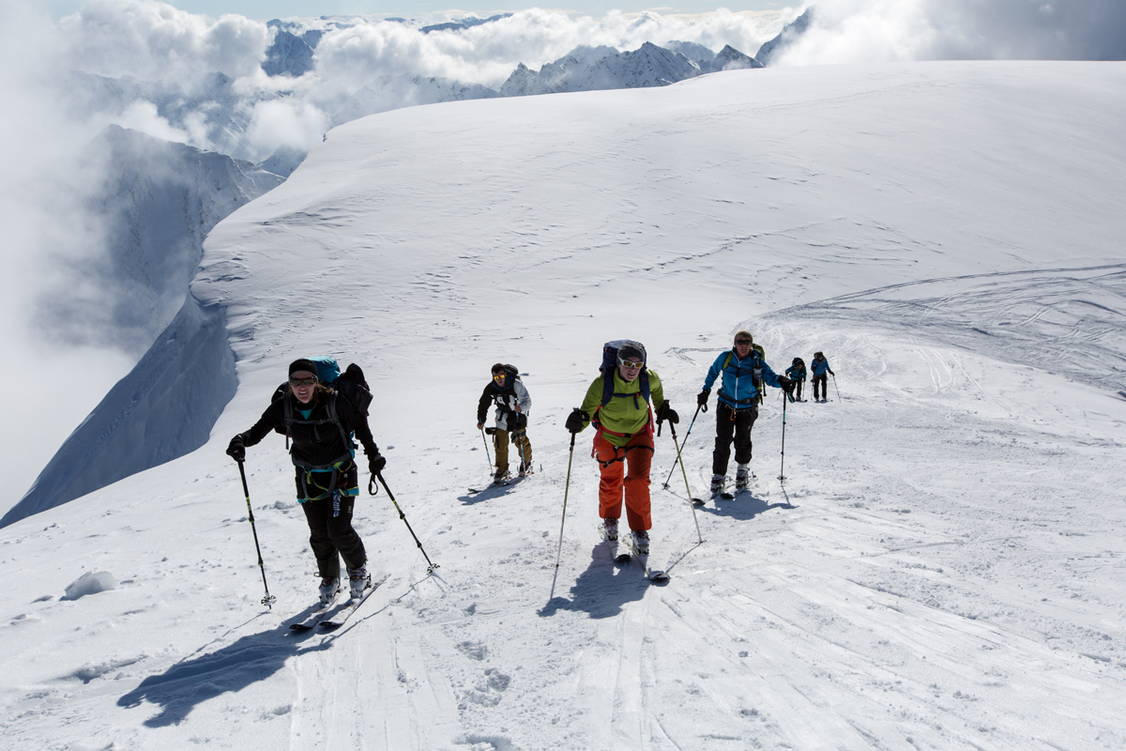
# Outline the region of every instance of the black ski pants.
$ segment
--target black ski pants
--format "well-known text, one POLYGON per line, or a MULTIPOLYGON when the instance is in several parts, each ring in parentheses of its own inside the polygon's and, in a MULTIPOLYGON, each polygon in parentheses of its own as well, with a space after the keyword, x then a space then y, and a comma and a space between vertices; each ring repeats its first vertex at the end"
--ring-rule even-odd
POLYGON ((796 400, 800 401, 802 398, 802 394, 804 382, 803 380, 794 380, 794 395, 796 400))
POLYGON ((815 375, 812 379, 814 400, 817 400, 819 397, 827 399, 827 374, 822 374, 820 375, 815 375))
POLYGON ((751 431, 758 414, 757 404, 736 410, 721 402, 717 405, 716 418, 716 437, 713 455, 713 474, 726 475, 732 441, 734 440, 736 462, 740 464, 749 463, 752 457, 752 448, 751 431))
POLYGON ((317 560, 318 572, 322 578, 337 578, 340 573, 340 556, 344 559, 346 566, 350 569, 360 568, 366 564, 366 552, 362 541, 351 525, 356 496, 343 495, 340 491, 335 491, 329 498, 301 503, 310 531, 310 546, 317 560))

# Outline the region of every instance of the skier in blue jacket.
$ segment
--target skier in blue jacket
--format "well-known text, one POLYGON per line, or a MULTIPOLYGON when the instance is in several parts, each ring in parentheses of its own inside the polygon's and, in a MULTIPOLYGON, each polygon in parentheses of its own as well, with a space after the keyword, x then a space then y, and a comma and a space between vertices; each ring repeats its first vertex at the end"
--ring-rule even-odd
POLYGON ((749 332, 742 330, 736 333, 732 350, 720 354, 711 365, 696 401, 705 409, 713 383, 722 373, 722 381, 717 395, 716 436, 713 458, 713 475, 710 492, 714 495, 723 492, 732 441, 735 443, 735 458, 737 463, 736 490, 745 490, 749 483, 752 452, 751 430, 758 415, 759 391, 755 384, 756 379, 774 387, 781 388, 789 394, 792 387, 791 380, 776 373, 753 348, 753 338, 749 332))
POLYGON ((826 373, 835 375, 823 353, 818 351, 811 362, 810 367, 812 374, 812 384, 814 401, 827 402, 827 380, 826 373))

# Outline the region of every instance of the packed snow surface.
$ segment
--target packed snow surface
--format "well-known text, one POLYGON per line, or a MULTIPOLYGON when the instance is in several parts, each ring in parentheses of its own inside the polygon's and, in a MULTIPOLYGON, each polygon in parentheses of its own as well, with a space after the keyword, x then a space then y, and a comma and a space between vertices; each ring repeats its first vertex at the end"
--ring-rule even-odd
MULTIPOLYGON (((1120 749, 1126 746, 1126 555, 1124 349, 1126 142, 1126 65, 1117 63, 934 63, 725 72, 662 88, 453 103, 388 112, 335 129, 286 183, 226 218, 210 235, 192 293, 203 311, 225 310, 239 387, 201 450, 0 530, 0 556, 10 576, 0 618, 6 637, 0 705, 3 744, 16 748, 564 749, 1120 749), (823 349, 837 374, 827 403, 783 404, 772 389, 755 426, 752 493, 692 510, 679 470, 667 428, 658 440, 653 472, 653 562, 672 576, 664 587, 645 582, 637 565, 615 568, 596 534, 597 475, 586 431, 570 456, 562 422, 594 376, 604 340, 641 339, 680 416, 687 482, 701 495, 709 478, 714 411, 690 424, 705 370, 739 327, 752 329, 776 370, 823 349), (295 356, 324 353, 364 365, 374 390, 372 428, 390 463, 384 476, 428 556, 441 566, 433 576, 386 494, 360 499, 356 520, 374 569, 391 577, 341 631, 295 635, 285 625, 310 613, 317 579, 281 436, 248 451, 249 502, 224 445, 254 421, 295 356), (515 362, 531 394, 536 475, 506 488, 468 494, 489 476, 474 409, 492 362, 515 362), (85 571, 113 571, 117 588, 66 601, 63 590, 85 571), (246 504, 253 509, 274 609, 267 612, 246 504)), ((230 390, 206 385, 206 363, 190 369, 193 399, 173 407, 177 375, 138 379, 134 413, 213 415, 230 390)))

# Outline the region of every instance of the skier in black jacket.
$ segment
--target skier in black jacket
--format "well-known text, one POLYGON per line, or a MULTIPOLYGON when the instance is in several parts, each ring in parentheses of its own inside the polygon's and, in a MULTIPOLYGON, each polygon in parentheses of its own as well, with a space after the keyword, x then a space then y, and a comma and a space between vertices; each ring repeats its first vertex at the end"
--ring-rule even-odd
POLYGON ((496 468, 493 484, 504 485, 511 479, 509 471, 508 446, 510 438, 520 454, 519 476, 524 477, 533 472, 531 443, 527 436, 528 417, 531 405, 530 395, 519 378, 518 370, 511 364, 495 363, 491 368, 492 379, 484 388, 478 402, 477 417, 477 430, 483 430, 489 405, 496 405, 496 425, 492 432, 496 454, 496 468))
POLYGON ((365 414, 340 393, 318 382, 315 363, 306 359, 298 359, 289 366, 289 379, 284 391, 271 402, 257 422, 248 430, 233 437, 227 450, 228 455, 240 462, 245 459, 245 447, 256 445, 272 431, 286 435, 290 445, 289 449, 296 472, 297 500, 304 512, 311 532, 310 543, 321 576, 320 595, 323 602, 329 602, 340 589, 340 557, 346 562, 351 596, 357 598, 370 583, 365 546, 352 526, 353 509, 358 492, 358 471, 354 458, 353 433, 363 447, 371 474, 380 473, 387 463, 375 443, 365 414))

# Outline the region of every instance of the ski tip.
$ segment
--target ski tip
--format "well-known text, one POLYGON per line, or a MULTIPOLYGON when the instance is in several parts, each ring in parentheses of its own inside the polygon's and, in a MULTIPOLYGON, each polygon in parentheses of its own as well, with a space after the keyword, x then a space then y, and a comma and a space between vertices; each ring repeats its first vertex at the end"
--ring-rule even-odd
POLYGON ((698 507, 705 505, 705 500, 698 498, 691 498, 691 504, 698 507))
POLYGON ((320 629, 327 632, 337 630, 342 624, 334 621, 321 621, 319 625, 320 629))
POLYGON ((289 625, 290 630, 300 633, 304 633, 309 631, 313 628, 310 625, 302 623, 295 623, 289 625))
POLYGON ((654 583, 667 583, 670 579, 669 575, 664 571, 657 570, 659 571, 653 571, 648 573, 647 578, 654 583))
POLYGON ((631 559, 631 555, 627 553, 622 553, 615 557, 614 562, 619 565, 624 565, 630 562, 631 559))

